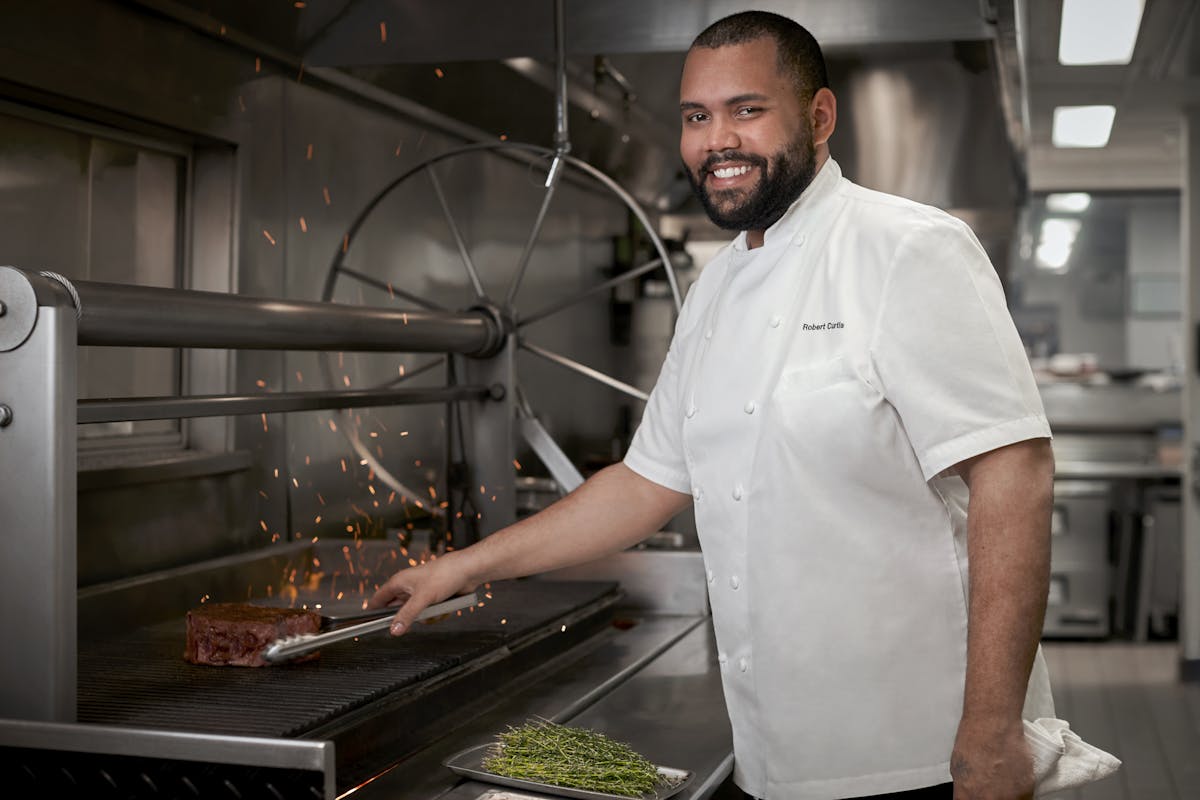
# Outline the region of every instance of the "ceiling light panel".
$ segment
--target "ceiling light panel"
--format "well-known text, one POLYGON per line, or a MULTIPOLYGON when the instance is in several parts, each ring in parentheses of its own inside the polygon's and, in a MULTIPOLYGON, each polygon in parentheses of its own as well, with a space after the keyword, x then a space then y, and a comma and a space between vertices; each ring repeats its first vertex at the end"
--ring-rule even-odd
POLYGON ((1115 107, 1110 105, 1096 105, 1094 106, 1065 106, 1055 107, 1053 115, 1052 142, 1055 147, 1064 148, 1094 148, 1103 147, 1108 143, 1115 115, 1115 107))
POLYGON ((1059 47, 1059 63, 1070 66, 1081 65, 1127 64, 1131 61, 1144 8, 1144 0, 1063 0, 1059 47))

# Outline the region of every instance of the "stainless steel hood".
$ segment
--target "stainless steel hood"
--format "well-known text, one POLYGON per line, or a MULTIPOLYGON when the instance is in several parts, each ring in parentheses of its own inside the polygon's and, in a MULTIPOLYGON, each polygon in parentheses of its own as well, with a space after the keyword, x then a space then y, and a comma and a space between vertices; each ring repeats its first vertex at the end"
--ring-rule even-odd
MULTIPOLYGON (((861 184, 953 210, 973 225, 1000 268, 1024 190, 1024 130, 1013 46, 1013 2, 946 0, 767 0, 753 4, 728 0, 605 0, 564 0, 562 7, 570 108, 568 116, 572 153, 613 176, 650 210, 699 216, 677 162, 677 85, 685 51, 693 36, 711 20, 752 6, 798 18, 823 43, 839 108, 839 124, 831 148, 846 174, 861 184)), ((223 36, 243 35, 310 70, 335 69, 494 136, 551 146, 554 129, 554 0, 427 2, 423 0, 310 0, 301 8, 220 0, 136 0, 145 7, 183 17, 199 27, 220 26, 223 36)))

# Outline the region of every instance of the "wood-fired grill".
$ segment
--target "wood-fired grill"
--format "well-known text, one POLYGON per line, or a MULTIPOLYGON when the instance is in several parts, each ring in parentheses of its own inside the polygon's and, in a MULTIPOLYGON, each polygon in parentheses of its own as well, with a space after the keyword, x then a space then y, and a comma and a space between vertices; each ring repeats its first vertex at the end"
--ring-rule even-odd
MULTIPOLYGON (((255 668, 198 666, 183 661, 184 623, 182 619, 154 624, 101 640, 80 642, 78 721, 83 724, 238 737, 329 740, 336 745, 337 787, 339 794, 449 731, 463 714, 486 705, 493 694, 537 665, 564 653, 609 624, 621 594, 616 583, 600 581, 507 581, 493 585, 484 606, 415 628, 400 639, 383 633, 327 646, 316 661, 255 668)), ((68 769, 74 783, 105 791, 104 762, 87 753, 73 759, 60 753, 51 769, 40 755, 0 748, 0 762, 8 761, 6 773, 26 776, 28 789, 67 786, 61 770, 68 769)), ((186 796, 184 776, 197 788, 215 774, 237 786, 238 767, 228 776, 215 764, 192 765, 140 765, 157 789, 165 779, 186 796)), ((133 788, 122 787, 123 796, 139 796, 145 782, 138 777, 133 788)), ((105 774, 114 777, 110 758, 105 774)))

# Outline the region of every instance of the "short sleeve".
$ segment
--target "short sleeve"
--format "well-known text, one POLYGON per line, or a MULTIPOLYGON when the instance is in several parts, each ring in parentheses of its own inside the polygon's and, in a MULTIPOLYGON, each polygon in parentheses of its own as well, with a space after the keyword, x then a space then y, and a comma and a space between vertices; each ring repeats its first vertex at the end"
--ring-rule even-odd
POLYGON ((926 219, 904 235, 888 273, 871 347, 872 366, 884 395, 897 411, 927 480, 965 459, 1018 441, 1051 436, 1031 367, 1006 304, 1002 285, 982 246, 964 223, 951 217, 926 219))

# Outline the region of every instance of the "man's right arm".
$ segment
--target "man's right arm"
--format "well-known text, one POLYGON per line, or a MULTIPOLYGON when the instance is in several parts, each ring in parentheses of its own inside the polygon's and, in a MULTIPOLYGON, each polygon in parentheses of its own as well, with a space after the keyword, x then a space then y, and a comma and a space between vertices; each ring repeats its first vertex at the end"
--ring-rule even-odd
POLYGON ((368 605, 374 609, 403 602, 393 620, 392 633, 397 636, 408 629, 419 612, 431 604, 457 594, 469 593, 482 583, 526 576, 586 562, 630 547, 654 533, 692 501, 692 496, 666 488, 643 477, 619 462, 593 475, 573 492, 543 510, 493 534, 464 550, 452 551, 429 562, 397 572, 375 592, 368 605))

